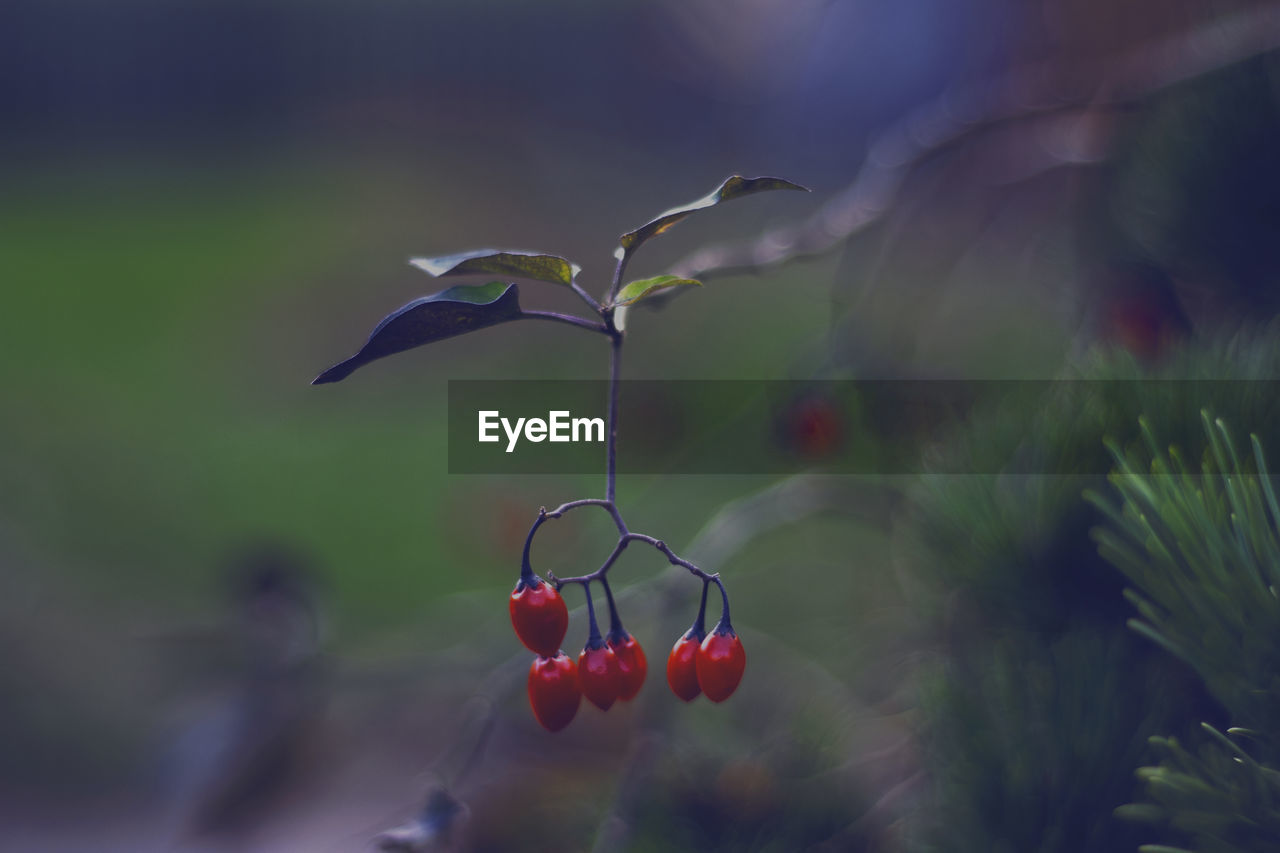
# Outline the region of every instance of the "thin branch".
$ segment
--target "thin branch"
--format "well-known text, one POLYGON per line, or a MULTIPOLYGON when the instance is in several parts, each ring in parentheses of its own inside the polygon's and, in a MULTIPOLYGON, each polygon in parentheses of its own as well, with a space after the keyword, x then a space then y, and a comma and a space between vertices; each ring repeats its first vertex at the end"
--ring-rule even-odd
POLYGON ((572 291, 597 313, 603 313, 604 309, 600 302, 599 302, 579 285, 575 281, 570 284, 572 291))
POLYGON ((610 586, 607 577, 601 577, 600 582, 606 597, 610 618, 610 626, 608 634, 611 639, 625 633, 625 629, 617 609, 616 603, 610 586))
POLYGON ((609 291, 608 302, 611 306, 614 302, 620 289, 623 276, 630 257, 630 250, 620 246, 618 250, 617 262, 609 291))
POLYGON ((602 581, 610 569, 630 542, 637 541, 650 545, 663 554, 671 564, 682 567, 703 581, 714 583, 719 587, 727 605, 727 595, 718 574, 707 573, 691 562, 676 555, 665 542, 646 534, 627 532, 620 535, 614 550, 600 567, 589 574, 567 578, 560 578, 549 572, 547 577, 558 589, 570 583, 587 584, 594 581, 602 581))
POLYGON ((587 648, 598 648, 603 642, 595 613, 593 598, 589 584, 583 583, 582 585, 587 609, 588 619, 588 633, 587 648))
MULTIPOLYGON (((612 505, 616 498, 616 480, 618 416, 619 386, 622 338, 620 334, 614 334, 611 344, 608 423, 607 428, 607 453, 606 498, 612 505)), ((612 314, 607 322, 612 325, 612 314)))
POLYGON ((650 545, 667 557, 670 563, 684 568, 700 579, 716 583, 723 590, 718 574, 709 574, 691 562, 676 555, 665 542, 648 535, 636 533, 629 533, 627 539, 643 542, 650 545))
MULTIPOLYGON (((591 499, 578 499, 561 505, 549 511, 544 507, 540 507, 539 512, 527 535, 522 554, 521 576, 526 582, 531 581, 534 575, 530 557, 532 544, 537 531, 543 523, 550 519, 558 519, 568 512, 578 508, 589 506, 598 506, 604 508, 611 516, 619 533, 619 544, 625 545, 624 538, 630 534, 624 520, 616 506, 611 500, 591 499)), ((554 580, 555 575, 548 575, 554 580)))
POLYGON ((620 535, 626 534, 628 530, 620 513, 613 501, 605 499, 580 499, 568 502, 550 511, 545 511, 545 515, 549 518, 558 518, 567 512, 580 507, 589 506, 598 506, 604 508, 611 516, 619 530, 620 535))
POLYGON ((523 310, 520 316, 530 318, 548 320, 567 324, 605 335, 611 335, 608 327, 602 323, 593 322, 576 316, 547 311, 531 310, 523 310))
POLYGON ((587 586, 590 582, 604 579, 606 574, 625 549, 632 534, 621 535, 613 550, 602 565, 596 570, 586 575, 567 578, 559 578, 552 572, 548 572, 548 580, 559 589, 568 584, 575 583, 587 586))

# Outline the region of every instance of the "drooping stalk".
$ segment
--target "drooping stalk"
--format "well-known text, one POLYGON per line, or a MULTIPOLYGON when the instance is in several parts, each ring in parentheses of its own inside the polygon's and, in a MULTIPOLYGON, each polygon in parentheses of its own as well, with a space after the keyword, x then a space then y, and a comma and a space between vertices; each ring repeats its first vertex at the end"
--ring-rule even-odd
MULTIPOLYGON (((629 530, 616 503, 617 443, 621 363, 621 352, 624 334, 615 322, 616 299, 630 254, 624 249, 619 255, 607 299, 603 303, 596 303, 603 322, 598 325, 584 320, 538 311, 535 316, 542 319, 564 322, 603 333, 610 338, 610 359, 606 437, 606 496, 604 500, 586 499, 569 502, 549 511, 543 508, 529 532, 525 545, 522 574, 532 574, 529 553, 535 533, 545 520, 561 517, 566 511, 589 505, 601 506, 610 513, 618 529, 618 539, 613 550, 601 566, 592 572, 572 578, 560 578, 550 571, 546 577, 557 590, 570 583, 580 583, 587 594, 589 625, 593 635, 598 634, 590 592, 590 583, 600 581, 604 587, 611 615, 611 629, 621 625, 607 579, 607 573, 631 541, 640 541, 654 547, 673 565, 682 567, 703 581, 701 613, 705 613, 707 586, 713 582, 720 590, 724 604, 722 623, 728 627, 728 596, 718 574, 707 573, 694 564, 678 556, 661 539, 629 530)), ((574 287, 580 296, 586 295, 580 288, 574 287)))
MULTIPOLYGON (((616 496, 616 464, 617 452, 616 447, 618 426, 617 422, 618 414, 619 384, 622 338, 621 333, 615 333, 611 341, 608 423, 607 430, 607 449, 606 500, 613 504, 616 496)), ((612 317, 608 323, 612 327, 612 317)))

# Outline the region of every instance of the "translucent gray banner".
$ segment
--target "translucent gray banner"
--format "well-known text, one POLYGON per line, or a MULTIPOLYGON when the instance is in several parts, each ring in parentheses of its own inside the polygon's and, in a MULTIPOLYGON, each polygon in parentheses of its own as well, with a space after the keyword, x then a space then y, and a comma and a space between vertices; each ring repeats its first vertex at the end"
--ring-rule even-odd
MULTIPOLYGON (((884 380, 817 381, 628 381, 620 383, 618 471, 636 474, 777 474, 817 470, 843 474, 1106 474, 1112 467, 1103 437, 1124 443, 1137 439, 1139 415, 1169 422, 1167 439, 1198 453, 1204 441, 1198 418, 1201 409, 1247 413, 1247 423, 1232 424, 1240 430, 1280 437, 1280 385, 1277 380, 1023 381, 884 380)), ((608 383, 604 381, 450 381, 448 469, 451 474, 581 474, 604 471, 608 383)))

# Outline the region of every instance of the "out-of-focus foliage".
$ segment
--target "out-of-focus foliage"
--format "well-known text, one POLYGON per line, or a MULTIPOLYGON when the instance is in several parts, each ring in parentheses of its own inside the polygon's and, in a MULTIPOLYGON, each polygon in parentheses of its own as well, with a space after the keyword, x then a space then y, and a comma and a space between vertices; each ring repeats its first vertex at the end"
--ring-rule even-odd
POLYGON ((923 711, 930 723, 924 743, 935 797, 917 818, 933 832, 918 841, 918 850, 1017 853, 1024 851, 1133 851, 1142 835, 1111 820, 1111 808, 1131 797, 1133 769, 1143 754, 1146 736, 1158 731, 1157 718, 1141 702, 1177 701, 1180 697, 1166 685, 1167 668, 1149 667, 1149 656, 1124 638, 1084 625, 1044 639, 1010 631, 963 656, 957 655, 924 675, 923 711))
POLYGON ((1118 574, 1096 551, 1089 534, 1102 516, 1081 495, 1086 488, 1102 489, 1108 459, 1106 438, 1124 445, 1137 439, 1141 415, 1149 418, 1185 446, 1200 436, 1200 409, 1208 405, 1233 421, 1276 424, 1280 403, 1264 384, 1228 381, 1280 376, 1280 349, 1268 338, 1241 337, 1231 342, 1183 349, 1158 369, 1144 369, 1130 357, 1096 358, 1072 374, 1072 378, 1102 381, 1056 383, 1039 408, 996 404, 974 413, 964 430, 940 452, 998 475, 927 477, 903 537, 917 542, 916 575, 925 579, 916 598, 937 626, 946 652, 925 675, 927 757, 933 788, 922 804, 917 844, 924 850, 1133 850, 1143 836, 1111 818, 1114 809, 1133 797, 1133 770, 1147 755, 1146 739, 1159 734, 1187 735, 1202 721, 1227 725, 1217 695, 1204 689, 1184 664, 1124 627, 1128 608, 1118 574), (1032 475, 1047 468, 1079 475, 1032 475))
MULTIPOLYGON (((1121 811, 1126 816, 1158 814, 1203 839, 1222 828, 1223 814, 1250 815, 1252 836, 1232 836, 1240 848, 1201 847, 1206 850, 1274 850, 1271 772, 1248 767, 1268 755, 1260 744, 1214 736, 1231 725, 1257 729, 1265 710, 1235 707, 1244 693, 1264 704, 1274 682, 1256 680, 1268 667, 1271 641, 1242 632, 1235 645, 1218 643, 1223 653, 1245 659, 1219 667, 1174 655, 1124 626, 1131 613, 1121 575, 1098 552, 1089 534, 1105 517, 1082 493, 1102 490, 1112 461, 1104 440, 1125 448, 1141 440, 1139 419, 1146 416, 1175 446, 1196 447, 1203 443, 1202 408, 1252 430, 1275 429, 1280 403, 1265 383, 1231 382, 1280 378, 1280 353, 1272 320, 1280 272, 1272 243, 1259 232, 1272 226, 1279 181, 1264 142, 1277 119, 1274 57, 1260 59, 1178 86, 1110 118, 1110 159, 1074 178, 1036 173, 1007 206, 1027 212, 1026 221, 992 217, 988 234, 1072 233, 1056 250, 1070 258, 1078 356, 1059 383, 1039 401, 1014 400, 975 408, 965 428, 932 451, 944 470, 990 471, 991 476, 926 477, 898 539, 913 549, 911 564, 925 618, 938 631, 938 660, 923 670, 925 763, 932 785, 920 802, 912 844, 923 851, 1130 851, 1151 838, 1151 828, 1115 818, 1114 811, 1148 786, 1161 811, 1149 804, 1121 811), (1052 211, 1045 197, 1072 198, 1071 211, 1052 211), (1205 744, 1199 758, 1184 753, 1177 743, 1205 744), (1164 760, 1135 779, 1135 767, 1164 760)), ((1183 575, 1177 587, 1211 624, 1183 623, 1198 644, 1228 624, 1257 621, 1258 589, 1226 591, 1183 575)), ((981 201, 999 197, 956 170, 983 149, 976 143, 939 158, 912 180, 939 182, 950 200, 965 186, 981 201)), ((1183 527, 1177 548, 1237 547, 1235 528, 1222 528, 1215 537, 1183 527)), ((1148 601, 1146 617, 1166 613, 1158 595, 1131 577, 1148 601)), ((851 345, 844 355, 856 368, 863 353, 851 345)), ((1245 537, 1255 550, 1265 541, 1256 530, 1245 537)))
POLYGON ((1141 616, 1129 622, 1135 630, 1192 667, 1227 712, 1233 726, 1226 736, 1206 722, 1188 750, 1174 737, 1153 737, 1158 766, 1144 766, 1138 773, 1154 806, 1128 806, 1120 814, 1169 826, 1192 849, 1206 853, 1244 853, 1274 849, 1280 834, 1280 746, 1274 729, 1280 717, 1280 551, 1280 507, 1258 437, 1252 436, 1252 455, 1238 454, 1226 424, 1203 416, 1208 445, 1198 466, 1189 462, 1175 446, 1163 452, 1154 436, 1158 428, 1144 424, 1145 452, 1116 450, 1117 468, 1111 478, 1119 503, 1101 495, 1091 496, 1111 523, 1095 531, 1101 554, 1123 572, 1134 588, 1125 592, 1141 616))
POLYGON ((1256 322, 1280 311, 1280 242, 1272 237, 1280 227, 1280 159, 1274 156, 1275 141, 1280 134, 1280 56, 1272 52, 1235 67, 1188 82, 1154 99, 1122 128, 1114 159, 1100 170, 1098 203, 1091 205, 1092 221, 1082 225, 1090 248, 1115 257, 1155 261, 1174 277, 1180 302, 1199 329, 1223 322, 1256 322))

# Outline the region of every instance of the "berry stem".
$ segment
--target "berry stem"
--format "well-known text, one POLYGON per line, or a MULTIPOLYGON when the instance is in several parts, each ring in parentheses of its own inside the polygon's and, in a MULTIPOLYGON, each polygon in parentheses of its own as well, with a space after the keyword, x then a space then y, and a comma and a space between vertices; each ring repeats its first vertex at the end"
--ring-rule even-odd
POLYGON ((695 576, 705 581, 709 581, 719 577, 702 570, 694 564, 676 555, 665 542, 649 535, 637 533, 629 533, 624 537, 629 541, 639 541, 650 545, 667 557, 670 564, 680 566, 691 572, 695 576))
POLYGON ((550 517, 545 507, 541 507, 538 515, 527 536, 522 555, 521 580, 527 583, 533 582, 535 576, 531 564, 530 557, 531 545, 537 529, 550 517))
MULTIPOLYGON (((716 584, 720 591, 722 598, 722 614, 716 629, 718 632, 722 629, 730 633, 734 633, 730 619, 730 609, 729 600, 727 593, 723 584, 718 576, 713 576, 712 581, 716 584)), ((704 584, 704 597, 706 588, 704 584)))
POLYGON ((546 511, 546 517, 551 518, 558 518, 567 512, 585 506, 598 506, 604 508, 611 516, 621 535, 625 535, 629 532, 621 515, 613 501, 602 499, 589 498, 570 501, 552 510, 546 511))
MULTIPOLYGON (((531 581, 534 577, 530 556, 532 543, 537 530, 546 520, 559 518, 571 510, 586 506, 598 506, 604 508, 610 515, 618 529, 620 538, 630 535, 622 516, 612 501, 591 498, 570 501, 551 510, 541 507, 538 516, 528 532, 522 555, 521 578, 527 582, 531 581)), ((557 584, 557 589, 568 581, 556 581, 552 573, 548 573, 548 578, 557 584)), ((616 554, 610 561, 616 558, 616 554)))
POLYGON ((583 583, 582 586, 584 591, 588 613, 588 634, 587 647, 592 648, 599 648, 603 643, 603 639, 597 623, 592 596, 589 583, 583 583))
POLYGON ((626 632, 621 621, 611 589, 610 585, 606 577, 602 576, 600 580, 601 585, 605 593, 610 615, 610 624, 609 637, 621 640, 626 636, 626 632))
POLYGON ((705 616, 708 594, 709 580, 704 580, 703 582, 700 605, 695 619, 690 629, 690 631, 701 637, 705 636, 705 616))
POLYGON ((610 555, 599 569, 587 575, 569 578, 557 578, 553 572, 548 572, 548 578, 558 589, 569 583, 587 584, 593 581, 604 581, 608 571, 625 549, 629 540, 625 536, 621 536, 610 555))
MULTIPOLYGON (((598 570, 585 575, 567 578, 557 578, 552 574, 547 575, 559 586, 570 583, 582 583, 600 580, 604 577, 625 548, 627 544, 633 541, 639 541, 650 545, 666 556, 671 564, 681 566, 703 581, 718 583, 723 593, 723 586, 717 574, 707 573, 691 562, 676 555, 665 542, 649 535, 627 531, 619 536, 618 543, 614 550, 598 570)), ((625 530, 625 524, 621 529, 625 530)))

